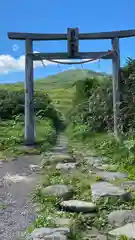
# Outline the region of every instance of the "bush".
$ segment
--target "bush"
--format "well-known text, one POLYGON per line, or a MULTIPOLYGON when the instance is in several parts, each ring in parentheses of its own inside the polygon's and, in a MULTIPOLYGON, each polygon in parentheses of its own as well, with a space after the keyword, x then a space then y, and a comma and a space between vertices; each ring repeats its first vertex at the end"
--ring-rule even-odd
POLYGON ((21 116, 17 116, 14 120, 2 121, 1 120, 0 127, 0 158, 5 158, 5 156, 16 156, 20 154, 40 154, 38 153, 44 152, 52 146, 56 141, 56 131, 54 128, 51 120, 47 118, 45 119, 41 119, 40 117, 36 118, 36 144, 33 148, 29 148, 22 146, 24 142, 24 120, 23 122, 21 116))
POLYGON ((82 140, 86 138, 90 135, 90 132, 88 126, 85 124, 80 124, 73 122, 75 123, 71 122, 73 123, 69 124, 67 129, 69 134, 71 138, 75 139, 79 139, 82 140), (70 133, 71 131, 71 135, 70 133))
POLYGON ((121 121, 121 126, 123 127, 123 131, 125 132, 129 132, 133 134, 135 127, 135 60, 128 58, 127 63, 123 69, 122 70, 122 75, 120 87, 121 93, 121 105, 120 109, 121 121))
POLYGON ((101 78, 95 77, 94 78, 90 78, 79 82, 80 83, 76 83, 76 93, 73 106, 73 110, 70 114, 70 118, 73 122, 77 122, 80 124, 86 124, 89 128, 90 131, 100 131, 111 128, 112 124, 113 109, 112 98, 112 94, 111 79, 106 77, 101 78), (78 104, 75 108, 74 104, 76 103, 78 104))
MULTIPOLYGON (((14 119, 16 115, 24 115, 24 91, 23 89, 21 90, 15 90, 11 91, 7 90, 0 90, 0 117, 3 121, 4 120, 14 119)), ((54 125, 56 129, 58 129, 62 126, 62 122, 60 118, 61 118, 60 113, 57 112, 53 106, 50 99, 48 95, 42 92, 38 91, 37 90, 34 94, 34 108, 36 116, 40 116, 43 118, 50 118, 53 122, 54 125)))
MULTIPOLYGON (((112 85, 112 81, 111 77, 105 77, 91 77, 81 81, 76 82, 76 92, 75 97, 73 101, 73 107, 70 113, 70 120, 74 123, 83 124, 81 125, 87 124, 89 131, 93 132, 112 131, 113 129, 113 108, 112 85)), ((121 133, 128 134, 134 133, 135 127, 135 60, 129 59, 126 64, 121 70, 122 70, 120 85, 120 109, 119 122, 119 126, 121 133)))

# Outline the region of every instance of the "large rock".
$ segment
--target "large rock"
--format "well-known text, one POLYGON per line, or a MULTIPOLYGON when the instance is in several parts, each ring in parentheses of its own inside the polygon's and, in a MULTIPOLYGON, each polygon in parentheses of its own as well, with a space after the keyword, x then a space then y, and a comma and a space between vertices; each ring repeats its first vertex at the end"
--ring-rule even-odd
POLYGON ((56 185, 52 185, 45 188, 41 189, 42 194, 46 196, 52 196, 62 198, 63 200, 67 200, 71 198, 73 195, 73 188, 70 186, 62 184, 58 184, 56 185))
POLYGON ((111 225, 115 227, 120 227, 126 224, 126 223, 130 223, 135 221, 135 210, 118 210, 111 212, 108 216, 108 220, 111 225))
POLYGON ((75 170, 77 166, 77 163, 58 163, 56 166, 56 170, 60 170, 69 171, 75 170))
POLYGON ((76 162, 76 160, 68 154, 64 153, 60 153, 56 151, 56 152, 47 153, 46 157, 45 155, 41 162, 41 167, 43 168, 50 165, 54 164, 63 163, 71 163, 76 162))
POLYGON ((135 221, 134 223, 130 223, 123 226, 119 228, 117 228, 113 230, 108 233, 108 239, 117 239, 122 236, 124 236, 128 238, 129 239, 135 239, 135 221))
POLYGON ((116 172, 117 168, 117 165, 111 164, 97 164, 99 163, 92 165, 99 170, 103 170, 101 171, 105 170, 103 171, 107 170, 112 172, 116 172))
POLYGON ((64 228, 36 228, 31 234, 29 239, 34 240, 41 240, 39 239, 46 240, 55 240, 53 239, 60 240, 67 240, 70 235, 70 229, 66 227, 64 228))
POLYGON ((85 156, 84 159, 85 160, 87 161, 88 165, 93 166, 96 164, 102 164, 106 159, 107 158, 100 157, 94 156, 96 157, 92 156, 85 156))
POLYGON ((107 240, 107 236, 101 234, 98 229, 97 229, 93 227, 89 228, 91 229, 87 229, 82 233, 81 240, 91 240, 89 239, 93 240, 91 239, 96 240, 107 240))
POLYGON ((104 171, 100 171, 102 172, 97 172, 96 175, 100 177, 104 180, 109 181, 119 179, 127 178, 128 177, 127 174, 118 172, 114 172, 104 171))
POLYGON ((102 198, 109 197, 112 199, 116 199, 119 198, 119 199, 127 201, 128 200, 131 198, 130 192, 125 191, 123 188, 116 186, 110 183, 106 182, 102 181, 104 182, 99 182, 91 184, 92 200, 93 202, 97 201, 97 200, 102 198))
POLYGON ((55 224, 60 227, 70 227, 73 223, 73 219, 67 218, 62 218, 64 217, 59 218, 57 216, 54 220, 55 224))
POLYGON ((80 212, 87 213, 92 212, 96 210, 96 205, 94 203, 90 202, 83 201, 79 200, 70 200, 68 201, 63 201, 60 205, 63 211, 64 210, 74 212, 80 212))
POLYGON ((62 153, 64 154, 60 153, 62 154, 52 155, 49 159, 52 164, 52 162, 57 163, 64 163, 75 162, 75 158, 74 160, 70 155, 66 154, 62 153))

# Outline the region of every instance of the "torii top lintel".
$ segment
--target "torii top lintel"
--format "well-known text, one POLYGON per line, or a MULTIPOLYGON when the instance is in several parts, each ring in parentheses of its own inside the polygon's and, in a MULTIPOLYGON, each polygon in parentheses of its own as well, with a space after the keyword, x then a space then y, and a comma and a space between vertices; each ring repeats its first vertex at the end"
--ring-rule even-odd
MULTIPOLYGON (((134 37, 135 35, 135 29, 131 30, 127 30, 115 31, 108 32, 90 33, 79 33, 79 36, 78 36, 80 40, 89 40, 108 39, 119 38, 134 37)), ((34 33, 30 33, 12 32, 8 32, 8 37, 9 39, 24 40, 29 39, 37 41, 46 40, 67 40, 68 38, 67 34, 50 34, 34 33)))

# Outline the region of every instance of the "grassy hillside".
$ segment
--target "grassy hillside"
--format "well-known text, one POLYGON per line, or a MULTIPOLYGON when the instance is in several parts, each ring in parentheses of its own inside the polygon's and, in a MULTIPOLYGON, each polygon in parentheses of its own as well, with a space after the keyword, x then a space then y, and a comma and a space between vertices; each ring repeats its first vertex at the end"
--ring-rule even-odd
POLYGON ((37 80, 35 83, 36 88, 47 92, 53 101, 55 107, 61 112, 65 115, 70 109, 71 107, 73 95, 74 95, 75 91, 74 83, 79 80, 81 80, 87 76, 91 75, 95 75, 96 73, 91 71, 85 70, 84 71, 77 69, 79 70, 71 70, 60 73, 56 75, 50 76, 44 79, 37 80))
MULTIPOLYGON (((54 105, 58 110, 64 114, 65 114, 70 110, 73 96, 75 92, 75 90, 74 83, 79 80, 85 79, 88 76, 101 76, 105 75, 101 73, 97 73, 93 71, 85 69, 84 70, 80 69, 75 69, 77 70, 71 70, 65 71, 55 75, 51 75, 46 78, 43 78, 35 81, 35 90, 43 91, 44 93, 48 93, 50 97, 53 101, 54 105)), ((14 90, 19 90, 23 88, 24 87, 23 83, 17 83, 15 84, 2 84, 0 85, 0 89, 9 89, 13 91, 14 90)))

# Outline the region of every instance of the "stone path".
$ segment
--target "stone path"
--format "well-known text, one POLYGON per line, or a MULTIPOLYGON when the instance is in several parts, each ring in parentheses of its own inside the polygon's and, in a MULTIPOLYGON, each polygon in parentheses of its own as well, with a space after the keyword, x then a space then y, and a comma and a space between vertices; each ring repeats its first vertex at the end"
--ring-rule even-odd
MULTIPOLYGON (((9 162, 1 162, 0 165, 0 240, 12 240, 25 239, 24 233, 28 226, 36 219, 36 215, 34 207, 30 199, 29 195, 40 180, 40 170, 43 168, 49 168, 52 164, 55 165, 56 171, 60 171, 60 174, 68 175, 69 176, 74 175, 74 171, 79 171, 80 167, 84 166, 84 172, 87 168, 85 175, 87 174, 97 180, 89 183, 89 194, 92 200, 74 199, 74 185, 58 184, 52 184, 41 189, 43 195, 61 198, 59 206, 56 211, 80 214, 81 213, 86 220, 86 224, 91 219, 96 217, 99 212, 98 200, 106 202, 108 198, 112 200, 112 204, 120 200, 127 204, 125 210, 121 204, 120 208, 107 213, 106 218, 107 223, 110 227, 107 232, 103 232, 98 229, 93 227, 90 230, 89 227, 84 231, 79 239, 86 240, 93 238, 102 240, 111 239, 115 239, 121 235, 126 235, 127 237, 135 239, 135 211, 134 206, 129 206, 129 210, 127 203, 132 200, 132 195, 130 189, 135 192, 135 181, 129 181, 126 174, 117 172, 117 166, 106 164, 106 159, 95 155, 90 151, 77 153, 74 151, 72 156, 68 152, 68 142, 65 136, 60 135, 56 145, 52 150, 53 151, 47 153, 46 158, 38 155, 34 156, 22 156, 17 158, 19 159, 9 162), (121 184, 117 185, 115 184, 115 180, 121 180, 121 184)), ((55 240, 71 240, 73 220, 72 218, 57 218, 53 219, 59 227, 44 227, 35 229, 26 239, 33 240, 55 240)))
MULTIPOLYGON (((125 181, 119 186, 115 184, 114 180, 119 179, 125 179, 128 177, 126 174, 122 173, 116 171, 116 166, 109 166, 105 161, 107 160, 104 158, 98 157, 89 152, 82 153, 78 154, 82 165, 84 161, 92 176, 99 178, 97 182, 93 183, 90 183, 90 193, 88 193, 92 195, 91 201, 85 201, 81 199, 74 199, 73 196, 74 192, 73 191, 74 186, 70 186, 62 184, 58 184, 45 187, 42 191, 45 196, 49 195, 63 198, 59 205, 61 211, 75 212, 84 214, 84 216, 90 218, 95 215, 99 211, 98 206, 98 201, 101 200, 106 201, 108 198, 116 202, 120 200, 126 203, 132 199, 131 192, 124 188, 130 186, 131 189, 135 191, 135 181, 125 181), (110 167, 111 171, 105 169, 110 167)), ((125 235, 130 238, 131 237, 135 240, 135 209, 127 209, 121 210, 121 209, 113 211, 106 216, 107 218, 108 224, 110 224, 111 228, 107 233, 103 234, 97 229, 88 229, 82 234, 81 239, 83 240, 87 240, 92 238, 105 240, 107 237, 111 239, 115 239, 121 235, 125 235)), ((74 150, 74 158, 68 153, 67 144, 68 146, 67 140, 64 136, 60 136, 56 146, 50 154, 48 160, 42 161, 42 167, 45 167, 54 163, 56 164, 56 170, 63 171, 67 174, 67 172, 74 175, 74 171, 79 167, 79 160, 75 157, 76 153, 74 150)), ((62 217, 61 221, 57 219, 56 221, 61 222, 60 227, 54 228, 41 228, 35 229, 29 237, 29 239, 34 240, 55 240, 53 239, 62 240, 66 240, 71 239, 71 233, 72 229, 68 223, 65 228, 63 222, 69 223, 73 219, 63 219, 62 217)))

